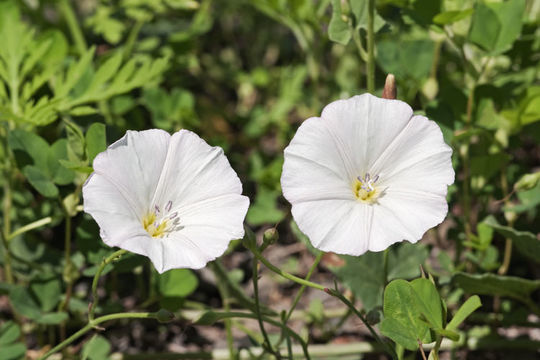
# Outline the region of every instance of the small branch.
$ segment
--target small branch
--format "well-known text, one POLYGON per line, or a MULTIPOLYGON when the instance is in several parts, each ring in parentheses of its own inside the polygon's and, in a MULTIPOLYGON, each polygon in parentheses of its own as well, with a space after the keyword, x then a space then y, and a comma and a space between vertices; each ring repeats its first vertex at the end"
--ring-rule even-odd
POLYGON ((374 49, 375 45, 374 38, 374 29, 375 7, 375 0, 368 0, 368 15, 367 38, 367 47, 368 57, 366 65, 367 67, 367 91, 372 94, 374 93, 375 89, 375 60, 374 49))
POLYGON ((143 313, 118 313, 102 316, 93 320, 89 321, 87 325, 86 325, 75 333, 50 350, 37 360, 45 360, 51 355, 61 350, 74 341, 98 325, 104 322, 112 320, 133 318, 140 319, 149 318, 158 319, 158 313, 152 313, 147 312, 143 313))
POLYGON ((53 219, 53 218, 49 216, 33 222, 23 226, 19 228, 10 234, 9 234, 7 238, 8 240, 9 241, 17 236, 27 232, 43 226, 51 223, 53 219))
POLYGON ((122 249, 115 252, 103 260, 100 265, 93 279, 92 286, 92 302, 89 307, 88 317, 89 323, 93 321, 95 308, 96 308, 99 301, 99 298, 97 294, 97 286, 102 272, 106 265, 117 260, 128 251, 122 249))
POLYGON ((79 22, 76 17, 74 10, 72 8, 69 0, 60 0, 59 5, 59 9, 65 19, 72 36, 73 40, 80 55, 83 55, 87 50, 87 45, 82 32, 79 26, 79 22))

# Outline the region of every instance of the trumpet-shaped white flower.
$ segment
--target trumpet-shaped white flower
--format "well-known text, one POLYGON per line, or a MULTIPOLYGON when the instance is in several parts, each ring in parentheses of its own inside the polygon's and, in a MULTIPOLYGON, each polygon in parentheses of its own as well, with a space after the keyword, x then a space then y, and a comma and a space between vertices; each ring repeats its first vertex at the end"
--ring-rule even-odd
POLYGON ((292 214, 301 231, 305 233, 316 248, 342 254, 359 255, 368 251, 382 251, 395 242, 406 240, 413 243, 419 240, 428 229, 442 222, 449 209, 446 201, 447 187, 454 182, 454 172, 451 162, 452 149, 444 143, 441 131, 437 124, 423 116, 414 116, 411 108, 403 101, 383 99, 367 94, 344 100, 338 100, 326 106, 321 116, 307 119, 300 127, 285 152, 285 158, 281 180, 284 196, 292 205, 292 214))
POLYGON ((119 247, 135 253, 148 256, 159 273, 175 268, 200 268, 223 253, 231 240, 240 238, 244 236, 243 222, 250 200, 241 194, 242 185, 220 147, 212 147, 191 131, 182 130, 171 136, 163 130, 148 130, 139 132, 131 131, 96 157, 93 163, 94 171, 83 186, 84 210, 94 218, 100 227, 100 234, 106 245, 119 247))

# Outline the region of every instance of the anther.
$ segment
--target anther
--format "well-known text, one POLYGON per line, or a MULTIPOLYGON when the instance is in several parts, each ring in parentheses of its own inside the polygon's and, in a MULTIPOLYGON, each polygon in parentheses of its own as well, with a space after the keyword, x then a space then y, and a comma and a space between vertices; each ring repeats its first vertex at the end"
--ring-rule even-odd
POLYGON ((172 201, 169 200, 165 208, 166 212, 169 212, 171 210, 172 206, 172 201))

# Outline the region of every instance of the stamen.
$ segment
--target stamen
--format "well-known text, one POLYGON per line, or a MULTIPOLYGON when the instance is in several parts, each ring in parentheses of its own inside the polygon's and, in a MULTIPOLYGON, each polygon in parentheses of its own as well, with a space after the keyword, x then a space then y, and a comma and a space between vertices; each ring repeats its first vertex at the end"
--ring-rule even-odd
POLYGON ((169 200, 165 208, 166 212, 169 212, 171 210, 172 206, 172 201, 169 200))
POLYGON ((155 210, 154 212, 156 216, 160 213, 160 210, 158 205, 155 205, 155 210))
POLYGON ((169 220, 170 218, 171 220, 175 218, 178 214, 178 212, 175 212, 169 216, 169 220))

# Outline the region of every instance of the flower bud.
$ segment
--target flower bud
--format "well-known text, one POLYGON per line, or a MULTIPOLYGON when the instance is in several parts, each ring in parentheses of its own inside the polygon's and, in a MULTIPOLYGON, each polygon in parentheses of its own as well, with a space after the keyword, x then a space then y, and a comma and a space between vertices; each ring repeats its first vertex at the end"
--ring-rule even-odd
POLYGON ((173 313, 165 309, 160 309, 156 314, 156 319, 160 322, 164 323, 169 322, 175 319, 175 317, 173 313))
POLYGON ((276 243, 279 238, 279 234, 276 228, 272 228, 265 230, 265 231, 263 235, 263 242, 266 244, 270 245, 276 243))

